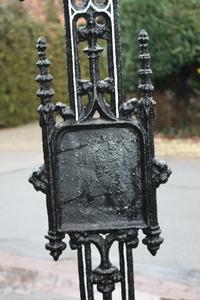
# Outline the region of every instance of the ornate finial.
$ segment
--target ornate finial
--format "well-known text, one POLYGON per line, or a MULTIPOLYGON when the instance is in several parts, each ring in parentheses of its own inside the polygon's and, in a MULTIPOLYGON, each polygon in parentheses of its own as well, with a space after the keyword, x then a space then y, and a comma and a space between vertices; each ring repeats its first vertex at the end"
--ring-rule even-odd
POLYGON ((44 237, 49 240, 49 244, 48 242, 45 246, 46 249, 50 251, 50 254, 56 262, 59 258, 59 257, 65 249, 66 247, 66 243, 61 240, 65 237, 65 234, 56 232, 57 233, 49 231, 48 233, 49 234, 44 237))
POLYGON ((50 62, 46 57, 46 52, 45 52, 47 48, 46 40, 44 37, 40 37, 38 40, 36 47, 38 51, 39 60, 36 63, 40 71, 40 74, 36 77, 36 81, 40 83, 40 87, 37 92, 37 96, 41 99, 41 105, 43 105, 39 107, 39 112, 47 113, 51 110, 53 109, 53 105, 51 103, 51 98, 54 94, 54 90, 51 88, 50 84, 53 78, 53 76, 52 75, 48 73, 48 67, 49 67, 51 63, 50 62))
POLYGON ((154 86, 152 84, 151 79, 152 71, 150 67, 150 57, 151 59, 148 49, 148 45, 149 37, 146 31, 143 28, 140 33, 138 39, 138 40, 140 44, 141 53, 140 53, 139 57, 141 64, 141 68, 138 73, 140 78, 140 83, 138 87, 141 92, 141 94, 140 105, 143 107, 142 111, 148 119, 149 117, 154 118, 155 114, 154 109, 155 104, 156 104, 152 97, 152 91, 154 90, 154 86))
MULTIPOLYGON (((33 173, 29 180, 34 186, 36 190, 39 190, 45 193, 47 198, 47 202, 52 211, 54 210, 52 196, 52 187, 50 183, 52 179, 51 150, 50 143, 55 126, 55 121, 54 114, 55 108, 51 101, 52 96, 54 95, 54 91, 51 87, 51 83, 53 76, 48 73, 48 68, 51 63, 46 57, 46 51, 47 47, 46 40, 43 36, 38 39, 36 49, 37 47, 39 59, 36 63, 41 73, 36 77, 36 81, 40 83, 40 87, 37 92, 37 96, 41 99, 41 104, 38 109, 40 116, 40 124, 42 129, 43 135, 44 166, 42 166, 37 170, 33 173)), ((57 221, 53 215, 52 219, 52 223, 49 229, 48 235, 45 237, 50 241, 46 245, 46 249, 50 251, 50 255, 57 261, 62 252, 66 248, 66 244, 61 240, 65 237, 64 233, 57 232, 56 227, 57 221)))
POLYGON ((149 174, 151 174, 151 178, 152 184, 150 192, 151 195, 150 200, 149 223, 149 228, 144 230, 146 236, 143 240, 144 245, 145 244, 152 255, 156 255, 157 252, 163 242, 163 238, 160 237, 161 231, 157 218, 156 188, 162 183, 166 182, 168 178, 171 173, 170 169, 165 165, 156 161, 154 157, 155 155, 154 151, 153 128, 153 120, 155 116, 155 110, 154 108, 156 103, 153 99, 152 94, 154 87, 151 80, 152 71, 150 65, 150 55, 148 50, 148 46, 149 36, 145 30, 141 30, 138 40, 140 44, 140 49, 141 51, 139 57, 141 64, 141 68, 138 73, 140 77, 140 83, 138 87, 141 93, 141 97, 139 101, 140 117, 146 128, 147 132, 147 156, 149 160, 148 164, 149 174))
POLYGON ((164 241, 164 240, 161 236, 160 238, 161 230, 158 224, 155 226, 151 226, 150 228, 143 231, 146 235, 146 237, 142 240, 143 244, 147 246, 147 248, 152 255, 154 256, 156 255, 158 250, 159 250, 161 245, 164 241))
POLYGON ((118 21, 118 5, 116 0, 100 1, 79 1, 69 0, 64 2, 64 6, 66 27, 66 33, 68 64, 68 87, 70 104, 70 108, 74 113, 76 121, 83 122, 93 117, 97 110, 101 118, 106 119, 115 120, 119 118, 119 106, 121 105, 122 97, 120 39, 118 21), (89 67, 89 78, 84 78, 83 72, 81 72, 82 58, 82 51, 87 55, 89 67), (100 59, 103 50, 107 52, 107 77, 104 79, 104 73, 100 59), (83 51, 80 46, 83 42, 87 42, 87 46, 83 51), (99 41, 104 41, 105 46, 99 45, 99 41), (84 26, 76 26, 84 20, 84 26), (87 98, 87 103, 83 100, 87 98))

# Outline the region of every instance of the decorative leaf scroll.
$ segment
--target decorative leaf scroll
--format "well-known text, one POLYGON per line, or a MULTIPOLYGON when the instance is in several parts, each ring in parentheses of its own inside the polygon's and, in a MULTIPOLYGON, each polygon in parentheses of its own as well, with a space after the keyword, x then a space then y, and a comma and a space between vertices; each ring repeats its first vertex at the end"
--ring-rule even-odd
POLYGON ((69 92, 72 106, 75 113, 76 120, 83 121, 93 116, 96 110, 99 112, 100 116, 107 119, 114 120, 119 117, 118 107, 121 100, 121 75, 119 39, 117 17, 117 2, 112 0, 102 1, 94 1, 90 0, 82 2, 69 0, 64 2, 67 13, 66 17, 67 27, 67 39, 71 44, 67 43, 68 51, 69 92), (101 72, 99 59, 103 51, 107 51, 108 55, 108 78, 102 79, 100 75, 101 72), (89 80, 82 78, 80 64, 80 59, 81 55, 80 51, 83 51, 88 58, 89 66, 89 80), (83 106, 83 96, 88 96, 88 104, 83 106), (98 44, 103 39, 106 43, 105 49, 98 44), (83 50, 78 46, 82 43, 87 43, 87 46, 83 50), (84 26, 78 26, 76 25, 84 20, 84 26), (109 94, 110 100, 108 104, 105 100, 109 94), (74 34, 71 36, 71 31, 74 34))
POLYGON ((130 117, 134 114, 138 114, 140 110, 139 105, 139 101, 135 98, 131 99, 130 99, 122 104, 120 107, 120 113, 121 117, 126 117, 124 118, 130 117))
POLYGON ((48 183, 47 174, 45 167, 45 165, 43 164, 35 169, 32 174, 29 178, 29 182, 33 185, 36 191, 40 191, 44 193, 45 195, 47 192, 47 187, 48 183))
MULTIPOLYGON (((125 267, 123 263, 123 247, 125 244, 127 248, 132 250, 138 246, 138 230, 130 230, 118 231, 104 235, 85 233, 76 233, 70 234, 70 245, 73 250, 80 249, 84 246, 85 247, 90 247, 92 244, 95 245, 99 252, 100 256, 100 263, 98 267, 94 269, 90 268, 86 274, 88 280, 92 285, 95 284, 97 285, 97 290, 102 293, 105 298, 103 299, 110 299, 111 295, 115 288, 115 284, 119 282, 123 283, 126 279, 125 277, 131 278, 133 270, 131 265, 128 271, 128 274, 125 274, 125 267), (115 241, 119 242, 120 251, 119 255, 120 265, 120 270, 112 264, 110 260, 110 250, 112 246, 115 241)), ((92 258, 86 254, 85 263, 86 261, 86 267, 87 269, 87 264, 91 264, 90 259, 92 258)), ((132 253, 127 254, 129 262, 132 257, 132 253)), ((132 288, 130 286, 130 291, 132 288)))
POLYGON ((70 119, 74 119, 74 114, 72 110, 71 110, 69 106, 66 105, 61 102, 58 102, 57 104, 56 102, 55 111, 60 113, 60 114, 64 121, 65 120, 70 119))
POLYGON ((172 172, 165 161, 159 161, 156 159, 154 159, 153 162, 153 168, 152 173, 153 171, 152 179, 154 186, 157 188, 162 184, 166 183, 168 180, 168 179, 172 172))
POLYGON ((78 92, 79 95, 83 94, 87 94, 89 98, 89 103, 85 110, 84 115, 81 119, 86 119, 93 116, 95 110, 98 110, 99 114, 108 118, 115 119, 115 117, 109 107, 106 103, 103 96, 105 91, 113 92, 113 79, 109 78, 106 83, 106 81, 100 81, 99 58, 104 49, 97 44, 97 39, 107 39, 107 32, 106 23, 102 26, 98 25, 96 22, 94 11, 90 9, 87 15, 84 15, 87 21, 86 27, 77 29, 78 42, 82 42, 87 41, 88 45, 83 51, 88 57, 89 63, 90 77, 90 81, 87 82, 87 89, 84 87, 86 86, 85 81, 79 81, 78 92), (106 86, 107 82, 109 82, 110 89, 101 88, 106 86))

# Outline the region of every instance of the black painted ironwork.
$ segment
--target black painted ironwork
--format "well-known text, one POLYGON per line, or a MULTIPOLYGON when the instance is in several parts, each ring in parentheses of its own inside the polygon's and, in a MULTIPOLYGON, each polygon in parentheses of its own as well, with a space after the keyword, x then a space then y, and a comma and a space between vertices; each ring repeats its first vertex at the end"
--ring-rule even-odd
POLYGON ((46 194, 49 225, 46 248, 56 261, 67 245, 63 240, 67 233, 70 238, 70 248, 77 251, 80 285, 80 294, 81 300, 95 300, 94 287, 102 294, 104 300, 111 300, 117 283, 121 285, 121 300, 135 300, 134 289, 133 256, 132 250, 138 246, 138 231, 142 229, 146 237, 142 240, 152 255, 156 254, 163 240, 160 236, 161 232, 157 216, 157 209, 156 190, 160 184, 166 182, 171 173, 166 163, 155 159, 154 147, 153 124, 155 116, 155 103, 152 94, 154 88, 151 80, 150 55, 148 49, 149 38, 146 31, 142 30, 139 35, 140 53, 139 58, 141 66, 139 73, 140 82, 139 87, 140 99, 131 99, 123 103, 121 83, 120 44, 118 20, 118 0, 64 0, 64 10, 66 26, 66 38, 68 65, 68 86, 70 103, 70 107, 60 102, 54 105, 52 99, 54 92, 51 87, 52 75, 48 74, 49 61, 46 57, 46 42, 44 37, 40 37, 37 44, 39 59, 37 63, 40 73, 36 78, 40 85, 37 95, 40 99, 41 103, 38 109, 42 131, 44 159, 44 164, 35 170, 29 180, 36 189, 46 194), (80 56, 83 42, 88 44, 83 51, 88 58, 89 72, 89 79, 82 78, 80 56), (107 51, 108 78, 101 78, 101 71, 99 59, 103 51, 107 51), (118 244, 119 266, 114 266, 110 257, 110 251, 114 243, 118 244), (93 244, 98 249, 100 256, 100 265, 94 269, 91 254, 93 244), (59 113, 63 120, 56 125, 55 113, 59 113), (98 45, 103 40, 105 44, 104 48, 98 45), (110 96, 110 102, 105 101, 106 96, 110 96), (82 100, 86 95, 87 103, 82 100), (99 117, 94 114, 98 111, 99 117))

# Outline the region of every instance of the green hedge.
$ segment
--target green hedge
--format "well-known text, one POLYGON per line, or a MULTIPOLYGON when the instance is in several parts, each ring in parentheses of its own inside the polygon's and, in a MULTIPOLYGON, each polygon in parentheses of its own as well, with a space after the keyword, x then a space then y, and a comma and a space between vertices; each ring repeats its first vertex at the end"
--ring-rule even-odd
POLYGON ((35 46, 38 38, 41 33, 47 37, 50 42, 50 46, 48 47, 49 57, 52 60, 57 62, 51 66, 51 73, 55 73, 56 77, 54 83, 56 86, 56 95, 60 100, 67 97, 65 93, 66 87, 66 70, 64 66, 65 62, 65 57, 63 35, 60 25, 52 24, 48 24, 48 27, 45 27, 32 20, 23 9, 22 5, 13 5, 7 6, 0 6, 0 65, 1 69, 0 76, 0 127, 14 126, 25 123, 36 118, 36 108, 38 103, 35 94, 37 89, 37 85, 34 79, 38 71, 35 64, 37 60, 37 52, 35 46))
MULTIPOLYGON (((171 127, 198 126, 200 122, 200 32, 199 17, 200 5, 199 0, 172 0, 168 1, 162 0, 119 0, 122 44, 123 78, 125 93, 130 97, 137 92, 138 77, 137 73, 138 67, 138 44, 137 37, 141 29, 145 28, 149 33, 151 41, 150 48, 152 59, 152 66, 158 99, 158 120, 159 128, 171 127)), ((0 65, 1 69, 0 76, 0 127, 15 126, 33 120, 37 117, 36 109, 39 102, 35 94, 38 87, 34 79, 38 71, 35 64, 38 58, 35 46, 39 36, 44 34, 48 43, 47 56, 53 62, 49 72, 54 76, 53 85, 55 92, 54 101, 68 102, 67 91, 66 63, 64 39, 64 31, 56 16, 52 15, 52 1, 46 0, 48 15, 47 21, 40 23, 28 16, 21 3, 14 1, 12 5, 0 5, 0 65)), ((87 79, 88 67, 87 57, 83 53, 81 57, 83 63, 82 72, 82 77, 87 79)), ((103 68, 102 77, 106 77, 106 70, 105 66, 106 54, 104 50, 104 58, 100 61, 103 68)))
POLYGON ((200 94, 200 86, 196 84, 200 79, 197 69, 200 67, 200 25, 199 20, 200 4, 200 0, 171 0, 167 1, 163 0, 120 0, 120 6, 121 28, 123 61, 125 90, 130 93, 136 90, 137 80, 138 50, 138 43, 137 38, 140 30, 144 28, 148 31, 150 38, 150 50, 152 58, 152 66, 154 73, 154 77, 159 87, 165 86, 168 81, 176 91, 179 87, 176 83, 181 84, 181 82, 177 82, 177 77, 174 85, 173 76, 182 75, 182 82, 181 89, 185 93, 184 84, 186 84, 188 89, 191 88, 200 94), (191 84, 193 79, 194 85, 191 84))
MULTIPOLYGON (((56 16, 52 17, 52 6, 49 7, 50 2, 46 0, 46 6, 48 14, 47 20, 43 23, 38 23, 29 16, 21 4, 15 2, 10 5, 0 6, 0 65, 1 69, 0 76, 0 128, 4 127, 20 125, 30 121, 36 119, 37 115, 36 110, 39 100, 35 95, 38 86, 34 79, 38 71, 35 63, 38 60, 36 46, 37 40, 40 35, 45 36, 48 44, 47 56, 53 64, 50 67, 49 72, 55 77, 52 84, 55 91, 54 102, 62 101, 68 104, 67 80, 66 55, 64 33, 64 28, 59 22, 56 16)), ((82 51, 81 56, 82 67, 81 71, 83 79, 88 77, 88 60, 86 55, 82 51)), ((102 71, 101 74, 102 78, 106 76, 105 59, 106 61, 106 51, 104 51, 101 60, 102 71)), ((86 44, 82 43, 81 48, 86 47, 86 44)))
POLYGON ((154 94, 157 102, 157 128, 166 132, 170 132, 187 131, 189 127, 191 132, 195 134, 200 134, 200 24, 199 20, 200 4, 199 0, 130 0, 120 0, 120 6, 121 26, 124 88, 127 95, 131 95, 137 93, 138 77, 137 73, 138 67, 138 58, 139 50, 137 38, 139 33, 142 28, 146 29, 149 33, 150 39, 149 47, 152 59, 151 63, 153 72, 153 81, 156 89, 154 94))

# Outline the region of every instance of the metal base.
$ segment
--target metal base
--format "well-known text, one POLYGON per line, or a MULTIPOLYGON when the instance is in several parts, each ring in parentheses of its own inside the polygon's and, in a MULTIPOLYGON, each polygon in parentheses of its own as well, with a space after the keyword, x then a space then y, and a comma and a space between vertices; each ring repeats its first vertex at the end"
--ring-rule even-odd
POLYGON ((113 292, 115 289, 115 284, 120 283, 121 287, 121 300, 135 300, 133 261, 132 249, 138 246, 137 230, 127 230, 125 231, 117 231, 102 235, 103 234, 80 233, 70 234, 70 245, 73 250, 77 250, 79 277, 80 294, 81 300, 94 300, 94 285, 96 285, 98 292, 102 293, 103 300, 111 300, 113 292), (119 263, 119 267, 113 266, 110 260, 109 254, 112 246, 115 241, 118 243, 119 263), (93 270, 92 263, 91 244, 95 245, 99 252, 101 260, 99 266, 93 270))

